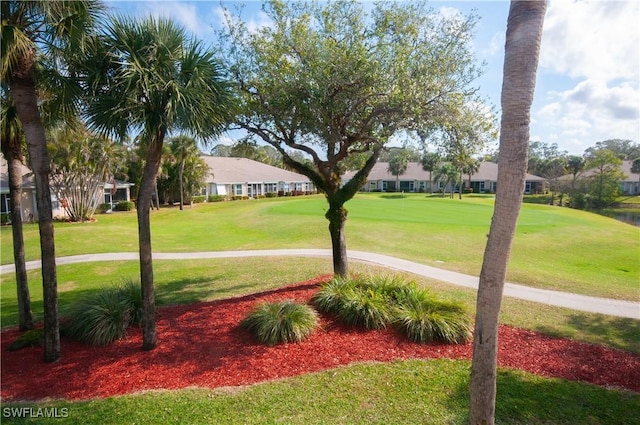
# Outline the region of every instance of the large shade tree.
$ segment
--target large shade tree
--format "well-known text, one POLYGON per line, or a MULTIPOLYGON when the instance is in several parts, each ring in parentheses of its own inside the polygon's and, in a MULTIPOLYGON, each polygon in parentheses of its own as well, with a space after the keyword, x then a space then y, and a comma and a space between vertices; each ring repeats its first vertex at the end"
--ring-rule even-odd
POLYGON ((348 273, 344 225, 348 215, 344 205, 363 186, 382 149, 392 136, 404 131, 426 131, 443 123, 447 115, 476 93, 471 84, 479 74, 469 45, 475 17, 445 17, 429 10, 421 2, 403 3, 391 2, 365 6, 358 1, 286 3, 274 0, 262 7, 272 23, 254 32, 228 12, 225 34, 227 43, 222 55, 231 62, 230 72, 239 87, 238 101, 242 111, 236 125, 274 147, 282 154, 285 165, 308 177, 325 196, 329 204, 326 213, 332 245, 334 273, 344 276, 348 273), (350 181, 342 182, 342 174, 356 164, 358 168, 350 181), (296 160, 290 151, 301 153, 312 162, 296 160), (364 155, 361 161, 349 161, 357 155, 364 155))
POLYGON ((2 62, 1 75, 2 83, 8 90, 14 101, 17 114, 23 129, 35 182, 42 267, 44 311, 44 361, 51 362, 60 359, 60 341, 58 317, 57 284, 51 193, 49 185, 50 159, 47 151, 45 132, 39 107, 45 100, 50 101, 52 116, 72 115, 77 104, 74 100, 81 92, 73 76, 73 69, 67 66, 69 55, 77 55, 83 51, 83 40, 93 26, 101 10, 99 3, 93 1, 31 0, 27 1, 3 0, 0 5, 2 19, 1 58, 2 62), (50 96, 44 100, 37 88, 43 88, 50 96))
POLYGON ((94 129, 121 137, 129 133, 137 133, 136 140, 141 147, 145 163, 137 200, 137 214, 139 238, 140 272, 143 303, 143 350, 153 349, 157 343, 150 221, 150 210, 152 206, 152 196, 162 156, 165 137, 172 132, 188 132, 206 142, 221 133, 232 114, 230 88, 222 76, 222 68, 212 51, 198 41, 187 36, 183 29, 170 20, 150 18, 138 20, 119 17, 111 20, 93 46, 93 60, 88 63, 88 81, 92 92, 87 109, 87 119, 94 129))
POLYGON ((474 336, 474 344, 470 388, 470 424, 494 424, 495 418, 498 322, 509 256, 522 200, 526 177, 529 135, 530 111, 534 95, 537 69, 546 5, 546 1, 521 1, 515 0, 511 2, 507 24, 503 81, 501 97, 502 112, 498 169, 498 183, 493 217, 483 261, 478 290, 474 336))

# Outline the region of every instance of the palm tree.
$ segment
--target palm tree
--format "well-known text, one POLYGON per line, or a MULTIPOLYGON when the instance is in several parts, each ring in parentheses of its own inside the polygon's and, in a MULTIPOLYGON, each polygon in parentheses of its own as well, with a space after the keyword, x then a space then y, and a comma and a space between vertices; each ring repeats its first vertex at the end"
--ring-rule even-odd
POLYGON ((405 173, 408 167, 409 157, 407 152, 403 149, 395 152, 391 157, 388 164, 388 171, 396 177, 396 185, 395 190, 397 193, 400 189, 399 184, 399 177, 405 173))
POLYGON ((443 184, 442 193, 442 197, 445 198, 446 186, 451 185, 450 197, 453 199, 454 187, 460 175, 460 171, 457 167, 450 163, 444 163, 437 169, 434 177, 434 181, 438 182, 443 184))
POLYGON ((572 155, 567 158, 567 170, 571 173, 573 177, 571 186, 572 192, 575 188, 575 182, 578 174, 583 171, 586 163, 585 159, 580 156, 572 155))
MULTIPOLYGON (((472 175, 478 172, 480 167, 481 161, 475 158, 467 158, 469 159, 462 164, 462 172, 468 176, 468 183, 470 189, 471 187, 471 181, 472 175)), ((461 194, 462 192, 462 183, 461 185, 461 194)))
POLYGON ((232 117, 230 86, 222 79, 222 70, 212 51, 205 49, 200 42, 188 39, 183 30, 170 20, 150 18, 137 21, 119 16, 108 24, 102 37, 95 42, 88 80, 94 91, 87 109, 87 118, 92 128, 123 137, 131 130, 140 131, 137 138, 145 157, 145 165, 138 195, 137 212, 139 235, 140 270, 143 304, 143 350, 151 350, 157 345, 150 223, 150 211, 153 192, 161 161, 165 136, 174 131, 188 131, 206 141, 219 134, 232 117))
POLYGON ((439 154, 434 152, 426 152, 423 156, 421 160, 422 167, 424 171, 429 171, 429 189, 431 193, 433 193, 432 182, 432 173, 436 168, 440 159, 439 154))
POLYGON ((470 424, 493 424, 495 420, 498 321, 509 255, 523 196, 526 175, 529 136, 530 111, 535 89, 536 75, 546 5, 546 1, 523 1, 513 0, 510 7, 506 35, 504 73, 501 99, 502 115, 500 138, 500 156, 498 172, 498 183, 493 218, 483 261, 478 290, 470 390, 470 424))
POLYGON ((38 106, 42 99, 36 89, 39 85, 45 86, 60 108, 51 112, 55 116, 70 112, 74 105, 73 98, 80 94, 79 86, 73 84, 74 80, 63 76, 60 71, 63 67, 68 75, 71 70, 61 65, 65 63, 63 54, 76 54, 81 51, 83 38, 89 32, 101 10, 97 3, 90 0, 74 1, 52 0, 23 1, 15 0, 3 0, 0 4, 2 19, 1 55, 2 59, 1 78, 14 100, 17 114, 23 128, 35 181, 42 264, 44 311, 44 358, 46 362, 57 361, 60 356, 60 344, 57 299, 57 283, 51 195, 49 184, 50 159, 47 151, 44 127, 38 106))
POLYGON ((1 147, 2 153, 7 161, 11 204, 11 222, 12 228, 14 260, 17 288, 17 295, 19 318, 19 329, 23 331, 33 329, 33 317, 31 309, 30 297, 25 259, 24 240, 22 226, 22 166, 24 159, 22 150, 24 137, 13 101, 8 98, 6 90, 2 90, 2 112, 0 137, 2 141, 1 147))
POLYGON ((193 155, 197 155, 199 151, 195 139, 192 138, 185 135, 179 136, 171 139, 171 149, 173 153, 179 160, 179 181, 180 203, 180 210, 183 210, 184 198, 183 178, 185 162, 188 157, 193 155))

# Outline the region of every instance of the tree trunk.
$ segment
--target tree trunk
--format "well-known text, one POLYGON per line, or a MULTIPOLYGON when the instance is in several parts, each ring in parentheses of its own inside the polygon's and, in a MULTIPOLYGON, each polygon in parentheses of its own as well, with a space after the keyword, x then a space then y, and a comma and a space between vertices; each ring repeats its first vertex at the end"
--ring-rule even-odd
POLYGON ((344 227, 347 217, 347 210, 343 207, 343 203, 336 203, 329 199, 329 208, 325 216, 329 221, 329 229, 332 243, 333 265, 335 275, 343 277, 347 277, 348 273, 348 264, 346 242, 344 232, 344 227))
POLYGON ((55 249, 51 194, 49 185, 50 163, 50 158, 47 150, 45 134, 37 104, 38 100, 33 79, 30 75, 23 78, 15 78, 10 81, 10 88, 15 104, 17 113, 22 125, 28 148, 31 164, 31 168, 34 174, 40 238, 42 268, 44 317, 44 362, 54 362, 60 359, 60 342, 55 249))
POLYGON ((183 208, 184 201, 183 192, 183 174, 185 161, 183 156, 181 159, 179 171, 179 181, 180 201, 180 209, 182 212, 183 208))
POLYGON ((143 309, 143 350, 152 350, 157 345, 157 335, 155 323, 155 292, 154 288, 150 220, 150 211, 152 207, 152 196, 156 182, 156 178, 161 159, 163 134, 149 145, 138 197, 137 213, 139 237, 140 272, 143 309))
POLYGON ((495 424, 495 416, 498 322, 508 260, 524 190, 527 166, 530 114, 534 93, 537 67, 546 2, 542 1, 512 1, 509 13, 506 38, 504 72, 502 92, 502 116, 500 142, 500 158, 498 164, 498 184, 493 218, 483 261, 478 292, 470 389, 470 424, 495 424))
POLYGON ((11 204, 11 220, 13 240, 13 248, 16 280, 17 286, 17 296, 19 316, 19 328, 21 331, 30 330, 34 327, 30 301, 30 297, 25 260, 24 243, 22 224, 22 179, 20 153, 21 145, 20 141, 6 140, 5 142, 10 145, 6 151, 5 154, 8 165, 9 185, 11 204))

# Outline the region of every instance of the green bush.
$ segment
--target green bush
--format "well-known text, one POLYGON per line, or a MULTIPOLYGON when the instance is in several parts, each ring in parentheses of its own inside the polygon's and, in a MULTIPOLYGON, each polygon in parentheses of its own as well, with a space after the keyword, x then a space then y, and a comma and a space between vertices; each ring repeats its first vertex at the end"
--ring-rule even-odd
POLYGON ((68 335, 92 345, 106 345, 124 337, 129 325, 142 323, 142 300, 139 285, 132 281, 128 281, 113 287, 104 288, 83 297, 72 306, 70 312, 70 320, 66 329, 68 335))
POLYGON ((259 342, 270 345, 286 342, 298 342, 307 338, 315 329, 318 325, 318 314, 314 309, 307 305, 297 303, 291 300, 287 300, 277 303, 264 303, 260 304, 242 320, 241 327, 250 330, 259 342))
POLYGON ((412 282, 408 282, 396 276, 360 276, 349 278, 335 278, 321 287, 317 293, 312 297, 312 301, 319 311, 334 315, 346 324, 361 326, 367 329, 383 328, 392 323, 405 333, 409 339, 416 342, 439 341, 454 343, 466 342, 471 334, 471 323, 469 317, 463 307, 457 303, 438 300, 412 282))
POLYGON ((208 202, 220 202, 225 200, 225 196, 221 195, 209 195, 207 199, 208 202))
POLYGON ((461 304, 448 301, 439 300, 432 296, 426 290, 417 289, 404 293, 404 298, 399 300, 398 304, 394 309, 394 325, 406 335, 411 341, 423 343, 434 341, 459 344, 467 342, 471 338, 472 328, 470 317, 461 304))
POLYGON ((205 195, 197 195, 199 196, 194 196, 191 198, 192 202, 197 204, 198 203, 202 203, 205 201, 206 197, 205 195))
POLYGON ((10 214, 8 213, 0 213, 0 224, 2 225, 6 225, 10 223, 10 214))
POLYGON ((128 201, 121 201, 115 206, 116 211, 131 211, 135 209, 135 205, 134 202, 128 201))
POLYGON ((265 197, 268 198, 274 198, 278 196, 276 192, 269 192, 265 194, 265 197))
POLYGON ((16 351, 23 348, 30 347, 42 346, 44 341, 44 330, 41 328, 29 330, 22 334, 13 341, 8 347, 8 351, 16 351))
POLYGON ((104 214, 112 208, 111 204, 107 203, 102 203, 104 204, 100 204, 97 209, 98 213, 104 214))

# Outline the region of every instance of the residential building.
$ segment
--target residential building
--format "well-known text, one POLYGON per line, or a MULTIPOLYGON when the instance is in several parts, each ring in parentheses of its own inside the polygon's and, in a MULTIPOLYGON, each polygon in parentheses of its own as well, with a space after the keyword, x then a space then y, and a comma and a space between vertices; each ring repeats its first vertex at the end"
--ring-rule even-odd
MULTIPOLYGON (((450 185, 444 187, 442 183, 432 181, 437 173, 431 171, 431 183, 429 171, 424 171, 419 162, 410 162, 405 173, 397 177, 392 175, 388 170, 389 162, 378 162, 372 169, 365 184, 362 189, 363 191, 394 192, 398 191, 411 192, 426 192, 451 191, 450 185)), ((470 180, 468 175, 463 175, 463 189, 472 189, 474 193, 495 193, 497 185, 498 165, 492 162, 482 162, 477 172, 471 175, 470 180)), ((546 179, 530 174, 526 174, 525 194, 544 193, 546 179)), ((354 176, 356 172, 348 172, 343 178, 344 183, 354 176)), ((453 189, 459 191, 457 182, 453 189)))
MULTIPOLYGON (((35 185, 33 173, 26 165, 22 165, 21 175, 22 173, 22 219, 26 222, 37 220, 37 207, 35 197, 35 185)), ((104 202, 113 206, 121 201, 130 201, 130 188, 134 184, 122 181, 112 180, 104 184, 104 202)), ((8 166, 7 162, 1 154, 0 157, 0 213, 4 214, 9 213, 11 208, 9 191, 8 166)), ((62 205, 63 200, 58 199, 52 188, 52 210, 54 218, 64 219, 67 215, 62 205)))
POLYGON ((207 196, 212 195, 219 195, 233 197, 240 197, 257 198, 271 194, 275 195, 294 194, 304 194, 315 193, 315 188, 313 184, 306 176, 293 172, 245 158, 219 157, 203 155, 201 157, 209 167, 210 172, 207 177, 205 187, 202 194, 207 196))
MULTIPOLYGON (((633 173, 631 170, 633 164, 633 160, 623 160, 620 169, 622 171, 623 177, 619 184, 619 193, 623 195, 640 195, 640 173, 633 173)), ((597 171, 593 169, 589 169, 581 172, 576 175, 576 180, 586 179, 593 176, 597 171)), ((564 181, 569 181, 573 179, 573 175, 568 174, 559 178, 564 181)))

